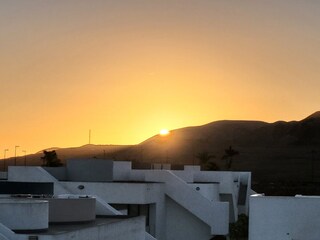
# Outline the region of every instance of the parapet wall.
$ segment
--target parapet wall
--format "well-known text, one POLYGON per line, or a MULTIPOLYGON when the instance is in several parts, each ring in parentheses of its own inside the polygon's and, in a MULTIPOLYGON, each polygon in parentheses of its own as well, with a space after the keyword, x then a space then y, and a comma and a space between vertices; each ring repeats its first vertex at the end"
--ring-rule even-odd
POLYGON ((49 202, 49 222, 52 223, 75 222, 83 222, 94 221, 96 216, 95 213, 95 204, 96 200, 93 198, 51 198, 46 200, 50 201, 49 202))
POLYGON ((49 212, 48 201, 39 200, 19 199, 0 199, 0 222, 7 227, 12 230, 17 230, 24 231, 26 230, 31 231, 35 231, 44 230, 48 228, 48 220, 49 212))
POLYGON ((111 160, 99 159, 73 159, 67 161, 67 175, 68 181, 72 181, 97 182, 108 182, 113 181, 113 161, 111 160))

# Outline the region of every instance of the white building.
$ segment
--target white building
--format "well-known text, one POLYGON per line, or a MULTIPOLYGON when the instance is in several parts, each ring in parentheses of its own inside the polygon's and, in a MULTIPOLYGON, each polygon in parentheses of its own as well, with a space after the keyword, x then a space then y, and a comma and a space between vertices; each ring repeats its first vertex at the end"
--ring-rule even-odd
POLYGON ((40 183, 16 182, 0 181, 0 240, 67 240, 71 239, 84 240, 94 239, 115 240, 125 240, 130 239, 139 240, 152 239, 145 231, 145 218, 141 216, 131 218, 124 216, 118 216, 111 218, 107 216, 96 219, 96 199, 88 196, 79 197, 74 195, 53 197, 48 194, 53 187, 53 183, 40 183), (30 191, 33 194, 23 194, 30 191), (40 195, 40 192, 46 193, 40 195))
MULTIPOLYGON (((9 167, 8 174, 8 181, 47 182, 54 182, 54 195, 68 194, 93 196, 96 200, 96 215, 106 216, 123 214, 133 216, 145 216, 145 223, 146 239, 171 240, 183 239, 198 240, 207 240, 216 235, 228 235, 229 222, 234 222, 239 214, 248 212, 248 203, 251 190, 251 174, 247 172, 223 172, 201 171, 199 166, 186 166, 184 170, 132 170, 130 162, 116 162, 104 160, 91 160, 72 160, 68 162, 66 167, 52 168, 46 170, 41 167, 9 167)), ((108 239, 99 237, 94 239, 108 239)))
POLYGON ((320 196, 300 196, 290 197, 268 196, 258 194, 250 197, 249 231, 249 240, 273 240, 277 239, 286 240, 320 240, 320 196))

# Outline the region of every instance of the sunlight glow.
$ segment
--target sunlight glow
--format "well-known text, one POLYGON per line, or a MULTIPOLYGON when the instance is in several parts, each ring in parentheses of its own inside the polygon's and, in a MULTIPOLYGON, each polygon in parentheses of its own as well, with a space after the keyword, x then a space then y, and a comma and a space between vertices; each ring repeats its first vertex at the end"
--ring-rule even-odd
POLYGON ((163 130, 160 130, 160 133, 159 131, 160 135, 164 136, 169 134, 170 133, 169 130, 165 129, 161 129, 163 130))

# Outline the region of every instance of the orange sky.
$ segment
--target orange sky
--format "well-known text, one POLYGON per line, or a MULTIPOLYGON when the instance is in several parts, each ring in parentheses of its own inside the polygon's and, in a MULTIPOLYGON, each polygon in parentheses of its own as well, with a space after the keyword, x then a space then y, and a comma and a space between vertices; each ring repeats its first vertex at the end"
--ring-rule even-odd
POLYGON ((18 154, 25 149, 29 153, 55 146, 63 147, 78 146, 88 143, 88 130, 92 129, 92 144, 136 144, 159 132, 163 128, 173 129, 193 125, 199 125, 222 119, 236 119, 259 120, 271 122, 279 120, 299 120, 319 109, 320 97, 320 1, 282 0, 257 1, 193 0, 68 0, 64 1, 48 0, 1 0, 0 5, 0 104, 1 114, 0 137, 0 159, 5 148, 9 148, 8 156, 13 156, 15 144, 20 146, 18 154))

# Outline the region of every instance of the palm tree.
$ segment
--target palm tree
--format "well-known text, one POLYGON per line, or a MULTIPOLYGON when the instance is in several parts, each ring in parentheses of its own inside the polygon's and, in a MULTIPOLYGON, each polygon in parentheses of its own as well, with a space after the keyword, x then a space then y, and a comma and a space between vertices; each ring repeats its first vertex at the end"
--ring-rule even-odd
POLYGON ((219 170, 219 168, 216 163, 210 160, 216 157, 215 156, 215 155, 208 153, 210 152, 204 151, 202 152, 197 154, 196 157, 200 162, 200 164, 204 170, 219 170))
POLYGON ((228 149, 225 149, 225 154, 222 158, 222 159, 226 159, 226 167, 229 171, 231 169, 233 158, 234 156, 239 155, 239 152, 233 149, 230 145, 228 149))

